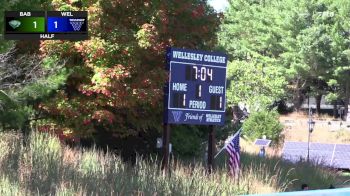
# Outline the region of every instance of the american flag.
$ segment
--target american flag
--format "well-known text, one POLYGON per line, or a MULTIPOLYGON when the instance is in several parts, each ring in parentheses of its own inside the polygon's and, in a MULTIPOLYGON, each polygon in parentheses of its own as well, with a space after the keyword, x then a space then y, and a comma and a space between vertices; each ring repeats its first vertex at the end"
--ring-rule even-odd
POLYGON ((229 160, 230 174, 233 176, 238 177, 239 172, 240 168, 240 148, 239 144, 240 136, 240 129, 231 139, 231 141, 227 144, 225 148, 227 151, 230 157, 229 160))

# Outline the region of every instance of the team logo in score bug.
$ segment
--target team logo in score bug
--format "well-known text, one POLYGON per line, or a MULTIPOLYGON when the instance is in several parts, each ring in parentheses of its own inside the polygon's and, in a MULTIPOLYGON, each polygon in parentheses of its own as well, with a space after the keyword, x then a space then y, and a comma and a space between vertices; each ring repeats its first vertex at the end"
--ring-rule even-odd
POLYGON ((226 94, 226 74, 227 56, 221 53, 209 52, 172 48, 167 51, 167 60, 169 72, 169 78, 168 87, 165 92, 166 98, 165 123, 184 124, 223 125, 224 123, 226 94))
POLYGON ((70 18, 69 21, 70 25, 73 27, 74 31, 80 31, 81 28, 85 21, 85 19, 83 18, 73 19, 75 18, 70 18))
POLYGON ((9 20, 9 25, 14 29, 18 28, 21 24, 22 23, 18 20, 11 20, 10 22, 9 20))

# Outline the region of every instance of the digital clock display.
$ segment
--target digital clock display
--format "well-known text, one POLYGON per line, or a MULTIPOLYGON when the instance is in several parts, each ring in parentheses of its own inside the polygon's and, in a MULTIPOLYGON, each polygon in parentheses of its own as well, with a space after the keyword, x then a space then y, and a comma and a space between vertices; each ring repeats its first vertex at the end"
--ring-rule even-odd
POLYGON ((212 68, 201 66, 196 65, 192 66, 188 66, 190 65, 186 66, 186 80, 197 81, 195 80, 208 81, 213 81, 213 68, 212 68))
POLYGON ((225 93, 226 89, 226 64, 227 62, 226 55, 219 53, 212 53, 172 48, 168 51, 167 55, 169 74, 169 81, 165 93, 166 102, 165 121, 167 123, 184 124, 196 124, 219 125, 224 123, 226 97, 225 93))

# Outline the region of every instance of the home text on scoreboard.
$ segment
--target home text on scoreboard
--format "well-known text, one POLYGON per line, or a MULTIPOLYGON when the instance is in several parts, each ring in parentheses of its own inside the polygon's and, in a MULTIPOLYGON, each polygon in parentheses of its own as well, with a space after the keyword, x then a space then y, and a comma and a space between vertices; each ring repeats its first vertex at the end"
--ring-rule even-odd
POLYGON ((225 116, 226 90, 226 75, 227 57, 225 54, 213 52, 207 52, 174 48, 170 48, 167 52, 167 67, 169 71, 169 79, 165 91, 165 107, 164 122, 172 124, 188 124, 211 125, 220 125, 224 124, 225 116))
POLYGON ((86 11, 18 11, 5 11, 5 20, 4 38, 11 40, 41 39, 45 39, 49 40, 51 39, 68 40, 83 40, 88 39, 88 15, 86 11))

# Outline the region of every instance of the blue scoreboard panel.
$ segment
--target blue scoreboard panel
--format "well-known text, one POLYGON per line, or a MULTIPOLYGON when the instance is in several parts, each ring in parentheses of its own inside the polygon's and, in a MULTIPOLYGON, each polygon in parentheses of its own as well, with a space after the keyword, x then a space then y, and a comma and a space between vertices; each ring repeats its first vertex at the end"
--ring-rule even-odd
POLYGON ((172 124, 185 124, 208 125, 223 125, 225 120, 226 86, 226 78, 227 56, 221 53, 190 50, 174 48, 167 49, 167 68, 169 71, 169 80, 165 89, 165 107, 164 122, 172 124))
POLYGON ((46 40, 50 39, 71 40, 83 40, 88 39, 88 16, 86 11, 30 11, 26 12, 18 11, 5 11, 5 31, 4 35, 5 39, 15 40, 26 39, 42 39, 46 40))

